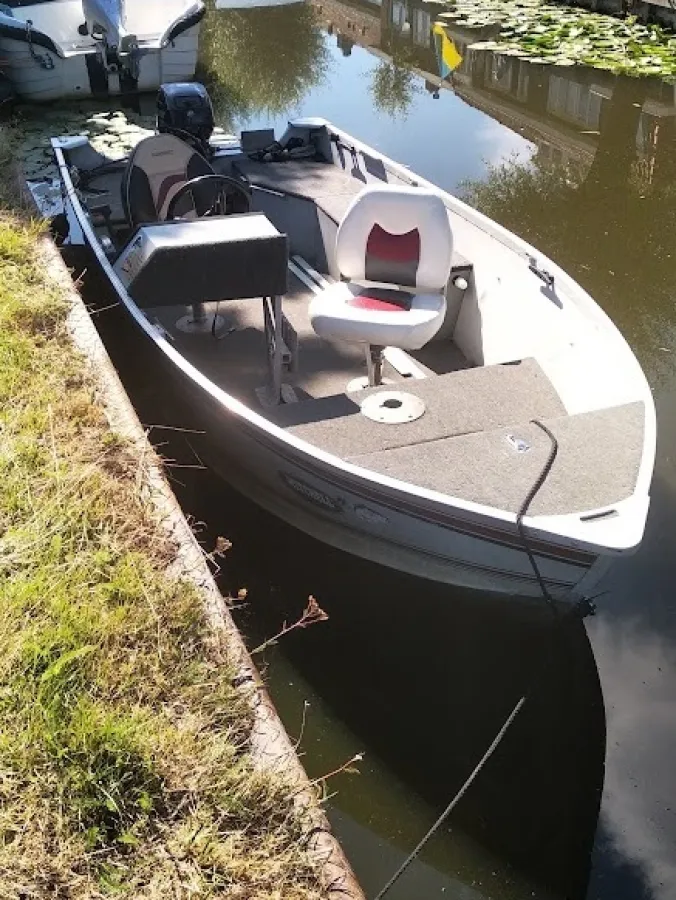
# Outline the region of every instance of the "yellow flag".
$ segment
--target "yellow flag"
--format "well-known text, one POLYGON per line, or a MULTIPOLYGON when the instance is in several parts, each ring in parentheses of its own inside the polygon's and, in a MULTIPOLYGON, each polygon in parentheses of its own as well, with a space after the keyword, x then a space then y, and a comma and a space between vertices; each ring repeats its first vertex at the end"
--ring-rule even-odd
POLYGON ((450 39, 445 29, 441 23, 437 22, 433 27, 433 31, 439 64, 441 77, 444 78, 453 71, 459 67, 462 62, 463 58, 456 48, 452 39, 450 39))

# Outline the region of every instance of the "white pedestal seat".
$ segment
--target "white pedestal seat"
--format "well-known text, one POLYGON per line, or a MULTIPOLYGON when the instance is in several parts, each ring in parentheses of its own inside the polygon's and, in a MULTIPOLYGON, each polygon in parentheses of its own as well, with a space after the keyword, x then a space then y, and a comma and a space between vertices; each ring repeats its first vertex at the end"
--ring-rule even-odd
POLYGON ((408 350, 420 349, 432 339, 443 323, 446 311, 446 302, 443 294, 416 294, 400 289, 385 289, 352 283, 338 282, 326 289, 312 301, 310 308, 310 318, 312 326, 317 335, 327 340, 360 343, 384 347, 390 346, 408 350))
POLYGON ((369 366, 369 381, 378 383, 382 373, 382 348, 390 346, 406 350, 418 350, 432 339, 443 323, 446 311, 445 289, 450 275, 453 243, 448 213, 441 197, 433 191, 404 186, 372 185, 363 189, 351 203, 338 229, 336 240, 336 260, 342 281, 328 287, 314 298, 310 305, 310 319, 316 334, 328 340, 367 344, 367 357, 374 364, 369 366))

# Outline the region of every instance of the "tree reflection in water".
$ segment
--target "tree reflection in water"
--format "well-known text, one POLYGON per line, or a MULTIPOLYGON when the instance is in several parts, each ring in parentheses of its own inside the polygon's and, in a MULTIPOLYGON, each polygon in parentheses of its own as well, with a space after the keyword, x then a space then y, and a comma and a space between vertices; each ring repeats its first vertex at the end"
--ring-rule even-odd
POLYGON ((420 91, 413 73, 393 59, 381 59, 373 71, 370 90, 372 100, 376 108, 392 118, 405 118, 416 93, 420 91))
POLYGON ((231 126, 235 120, 242 122, 256 115, 279 115, 298 103, 308 91, 322 82, 328 70, 329 56, 313 7, 303 2, 287 6, 221 11, 212 8, 205 19, 201 38, 199 79, 207 85, 214 103, 217 121, 224 126, 231 126))
POLYGON ((654 381, 663 362, 655 350, 665 339, 664 328, 672 318, 674 257, 676 242, 676 217, 673 212, 676 189, 675 135, 673 117, 660 123, 661 132, 647 159, 638 152, 637 141, 642 109, 650 85, 646 80, 616 79, 611 98, 604 105, 600 119, 598 141, 591 165, 583 161, 553 164, 539 155, 527 164, 514 161, 490 168, 486 179, 463 184, 464 199, 511 230, 521 235, 568 270, 605 308, 638 353, 649 377, 654 381), (644 301, 649 290, 650 304, 644 301))

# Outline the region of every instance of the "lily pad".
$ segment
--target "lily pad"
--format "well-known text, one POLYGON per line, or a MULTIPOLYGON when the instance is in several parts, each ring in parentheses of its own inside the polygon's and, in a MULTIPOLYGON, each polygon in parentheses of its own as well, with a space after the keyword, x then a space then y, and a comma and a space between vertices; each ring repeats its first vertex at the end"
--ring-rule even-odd
POLYGON ((622 19, 585 10, 556 6, 544 0, 448 0, 448 12, 440 14, 439 18, 457 22, 464 27, 479 30, 489 26, 498 30, 497 38, 485 41, 479 40, 469 45, 472 50, 488 50, 514 55, 518 49, 526 59, 535 62, 563 66, 583 64, 613 72, 641 76, 659 76, 673 80, 676 73, 676 34, 660 26, 639 24, 633 16, 622 19))

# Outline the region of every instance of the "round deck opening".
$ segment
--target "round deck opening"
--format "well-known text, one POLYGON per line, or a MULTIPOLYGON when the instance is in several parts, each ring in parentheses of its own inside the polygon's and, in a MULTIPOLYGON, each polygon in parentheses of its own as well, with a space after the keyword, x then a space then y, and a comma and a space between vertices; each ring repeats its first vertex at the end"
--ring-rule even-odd
POLYGON ((365 416, 373 421, 386 424, 399 424, 413 421, 421 417, 425 411, 425 404, 421 399, 413 395, 399 391, 379 391, 368 396, 361 402, 361 411, 365 416))

